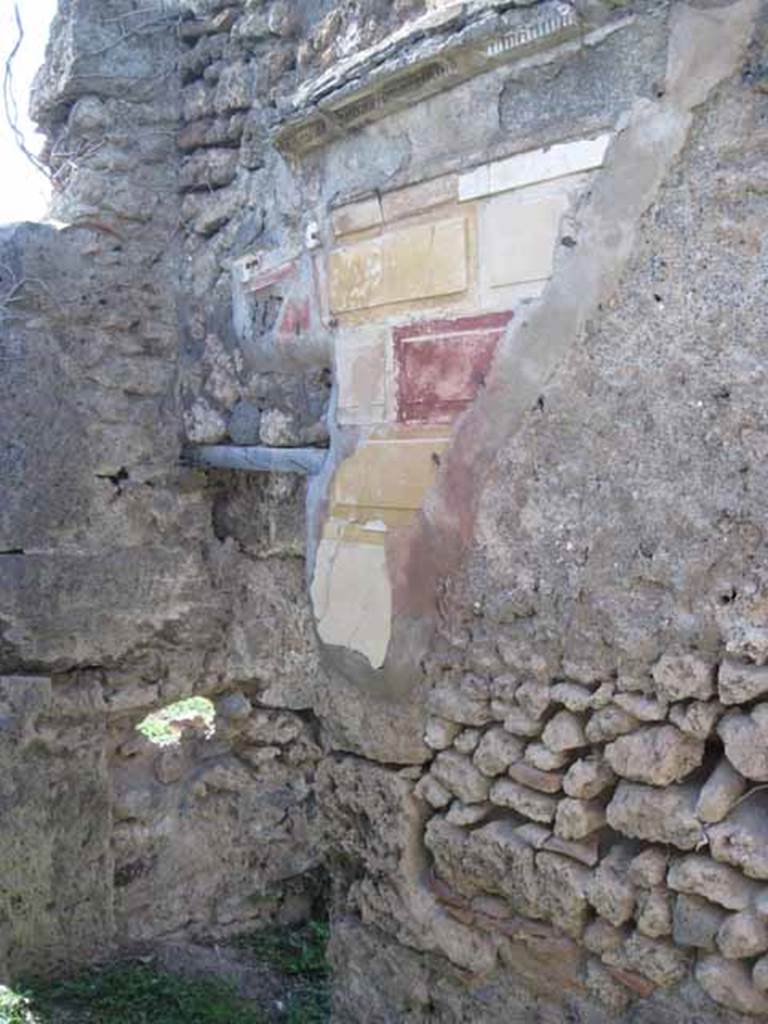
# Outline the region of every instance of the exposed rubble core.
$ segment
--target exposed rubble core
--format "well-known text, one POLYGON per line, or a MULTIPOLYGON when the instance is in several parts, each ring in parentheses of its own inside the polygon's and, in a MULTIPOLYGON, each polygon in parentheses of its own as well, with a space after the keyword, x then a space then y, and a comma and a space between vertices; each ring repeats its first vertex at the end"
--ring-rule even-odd
POLYGON ((535 1021, 735 1023, 768 1016, 768 579, 766 567, 765 268, 768 18, 762 2, 380 0, 62 0, 33 107, 47 135, 58 223, 0 229, 3 446, 0 452, 0 807, 0 976, 70 967, 157 940, 220 939, 270 922, 303 920, 328 879, 337 1024, 535 1021), (193 469, 200 445, 283 453, 312 451, 311 475, 193 469), (149 714, 192 694, 213 700, 215 729, 179 725, 177 742, 160 748, 135 728, 149 714))

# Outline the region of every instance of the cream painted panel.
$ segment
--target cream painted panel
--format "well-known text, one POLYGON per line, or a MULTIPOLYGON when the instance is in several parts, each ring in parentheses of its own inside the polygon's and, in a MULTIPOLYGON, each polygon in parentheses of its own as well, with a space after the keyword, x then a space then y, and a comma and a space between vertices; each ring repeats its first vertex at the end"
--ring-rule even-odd
POLYGON ((342 331, 336 340, 336 376, 338 387, 337 419, 340 424, 369 424, 383 422, 387 419, 389 374, 387 364, 389 329, 383 326, 362 326, 342 331))
POLYGON ((331 252, 329 259, 329 281, 330 307, 334 313, 371 308, 404 301, 454 294, 465 290, 468 283, 466 218, 462 217, 398 229, 375 238, 339 248, 331 252))
POLYGON ((594 139, 558 144, 530 151, 474 168, 459 178, 459 198, 464 201, 502 192, 596 168, 602 165, 611 137, 610 133, 605 133, 594 139))
POLYGON ((319 543, 311 595, 319 634, 324 643, 344 647, 365 656, 374 668, 380 668, 385 659, 391 632, 392 596, 386 561, 386 549, 380 545, 324 539, 319 543))

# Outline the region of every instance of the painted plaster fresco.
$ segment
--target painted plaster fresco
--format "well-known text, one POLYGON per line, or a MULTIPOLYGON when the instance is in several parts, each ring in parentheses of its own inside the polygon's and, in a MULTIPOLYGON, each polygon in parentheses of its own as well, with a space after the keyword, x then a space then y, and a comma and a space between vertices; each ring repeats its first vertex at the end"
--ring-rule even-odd
POLYGON ((312 591, 319 634, 326 643, 358 652, 376 669, 385 663, 391 631, 392 597, 386 551, 391 530, 407 528, 419 513, 450 440, 453 423, 482 390, 498 344, 518 305, 538 296, 551 273, 561 223, 604 158, 610 136, 604 133, 595 138, 566 142, 478 165, 464 172, 416 182, 333 209, 330 215, 334 244, 327 253, 328 308, 336 323, 334 342, 338 390, 337 421, 342 432, 357 431, 356 452, 339 465, 332 485, 329 512, 318 548, 312 591))

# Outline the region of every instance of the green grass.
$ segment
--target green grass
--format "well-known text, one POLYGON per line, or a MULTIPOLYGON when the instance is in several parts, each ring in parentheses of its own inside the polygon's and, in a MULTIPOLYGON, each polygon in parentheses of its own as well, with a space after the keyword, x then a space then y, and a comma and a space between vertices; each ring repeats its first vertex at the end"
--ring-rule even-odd
POLYGON ((153 743, 162 746, 174 744, 179 741, 180 731, 174 728, 174 724, 184 719, 199 718, 204 721, 206 732, 211 733, 214 727, 215 713, 214 705, 207 698, 198 696, 183 699, 149 715, 136 726, 137 730, 153 743))
POLYGON ((35 1024, 36 1019, 32 1014, 29 997, 0 985, 0 1024, 35 1024))
POLYGON ((81 1024, 264 1024, 264 1017, 253 1005, 238 998, 228 986, 218 981, 193 981, 138 965, 87 972, 69 980, 29 986, 27 996, 5 1016, 0 1008, 0 1024, 54 1024, 65 1021, 81 1024))
POLYGON ((279 927, 269 927, 236 939, 236 945, 247 950, 260 960, 288 976, 326 976, 329 970, 326 955, 326 950, 329 934, 329 925, 322 921, 312 921, 307 924, 291 928, 279 927))

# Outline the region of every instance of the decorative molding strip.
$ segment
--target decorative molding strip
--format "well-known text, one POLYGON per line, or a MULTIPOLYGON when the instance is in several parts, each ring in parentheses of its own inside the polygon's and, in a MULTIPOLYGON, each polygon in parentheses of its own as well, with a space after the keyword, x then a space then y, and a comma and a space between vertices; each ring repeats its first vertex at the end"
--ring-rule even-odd
POLYGON ((284 153, 298 157, 352 130, 410 106, 506 62, 528 55, 531 51, 577 37, 580 27, 577 14, 560 0, 546 0, 534 10, 497 13, 495 0, 491 0, 472 17, 460 18, 453 8, 441 16, 416 20, 406 34, 402 30, 357 57, 346 60, 300 88, 294 100, 295 114, 287 118, 275 133, 275 143, 284 153))

